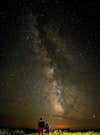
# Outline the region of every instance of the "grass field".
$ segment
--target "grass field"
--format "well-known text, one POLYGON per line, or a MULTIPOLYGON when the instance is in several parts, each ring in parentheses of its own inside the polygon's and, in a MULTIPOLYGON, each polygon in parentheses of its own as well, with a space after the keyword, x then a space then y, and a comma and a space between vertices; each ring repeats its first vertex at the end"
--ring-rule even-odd
MULTIPOLYGON (((56 132, 50 132, 49 135, 100 135, 100 132, 92 132, 94 131, 86 132, 61 132, 59 133, 55 131, 56 132)), ((35 134, 29 134, 32 135, 38 135, 38 133, 33 133, 35 134)), ((45 132, 44 135, 47 135, 45 132)))
POLYGON ((91 131, 87 132, 64 132, 58 133, 55 131, 56 132, 49 134, 52 135, 100 135, 100 132, 95 132, 91 131))
MULTIPOLYGON (((50 132, 49 135, 96 135, 100 135, 100 132, 89 131, 87 132, 74 132, 68 131, 70 132, 65 132, 59 131, 59 133, 56 129, 54 132, 50 132)), ((16 130, 12 132, 14 133, 12 133, 8 130, 7 130, 3 129, 5 130, 0 130, 0 135, 38 135, 38 133, 25 134, 23 131, 24 130, 16 130)), ((49 134, 44 133, 44 135, 48 135, 49 134)))

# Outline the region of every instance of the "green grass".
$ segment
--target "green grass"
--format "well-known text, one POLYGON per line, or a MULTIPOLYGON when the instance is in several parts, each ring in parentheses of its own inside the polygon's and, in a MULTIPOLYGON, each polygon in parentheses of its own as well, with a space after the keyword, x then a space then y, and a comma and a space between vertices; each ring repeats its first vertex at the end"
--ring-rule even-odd
MULTIPOLYGON (((91 131, 87 132, 61 132, 53 131, 55 132, 50 132, 49 135, 100 135, 100 132, 95 132, 91 131)), ((38 135, 38 133, 33 133, 35 134, 28 134, 31 135, 38 135)), ((46 133, 43 134, 46 135, 46 133)))
MULTIPOLYGON (((89 131, 87 132, 63 132, 59 131, 59 133, 56 129, 54 132, 50 132, 49 135, 100 135, 100 132, 89 131)), ((13 133, 13 135, 38 135, 38 133, 26 134, 21 130, 15 130, 13 133)), ((3 129, 5 130, 0 130, 0 135, 12 135, 10 131, 9 133, 9 130, 7 130, 3 129)), ((45 132, 44 135, 47 135, 45 132)))

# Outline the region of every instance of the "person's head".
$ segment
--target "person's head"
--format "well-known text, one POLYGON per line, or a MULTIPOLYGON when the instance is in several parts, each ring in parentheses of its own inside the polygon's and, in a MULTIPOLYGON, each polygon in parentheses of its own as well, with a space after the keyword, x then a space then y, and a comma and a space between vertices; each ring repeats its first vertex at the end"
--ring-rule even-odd
POLYGON ((40 117, 40 120, 42 120, 42 117, 40 117))

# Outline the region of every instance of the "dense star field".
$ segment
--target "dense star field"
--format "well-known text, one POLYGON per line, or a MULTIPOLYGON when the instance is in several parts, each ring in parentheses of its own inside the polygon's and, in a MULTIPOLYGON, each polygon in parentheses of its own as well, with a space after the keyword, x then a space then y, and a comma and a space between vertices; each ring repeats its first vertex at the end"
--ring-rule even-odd
POLYGON ((0 121, 0 125, 6 126, 31 127, 36 127, 38 119, 42 116, 47 121, 54 127, 89 128, 96 128, 100 127, 100 61, 100 31, 99 10, 100 2, 96 0, 86 1, 88 2, 82 2, 78 0, 75 0, 68 2, 57 0, 55 0, 52 2, 48 0, 35 1, 27 0, 19 1, 17 0, 13 2, 0 0, 0 5, 0 121))

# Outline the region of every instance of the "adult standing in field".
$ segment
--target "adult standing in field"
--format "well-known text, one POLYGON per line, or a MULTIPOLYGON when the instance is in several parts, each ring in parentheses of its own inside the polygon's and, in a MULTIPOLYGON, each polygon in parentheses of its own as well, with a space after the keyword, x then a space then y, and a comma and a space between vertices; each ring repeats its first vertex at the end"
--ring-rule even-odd
POLYGON ((39 135, 43 135, 43 131, 45 127, 45 123, 43 119, 42 120, 42 116, 38 122, 38 125, 39 135))

